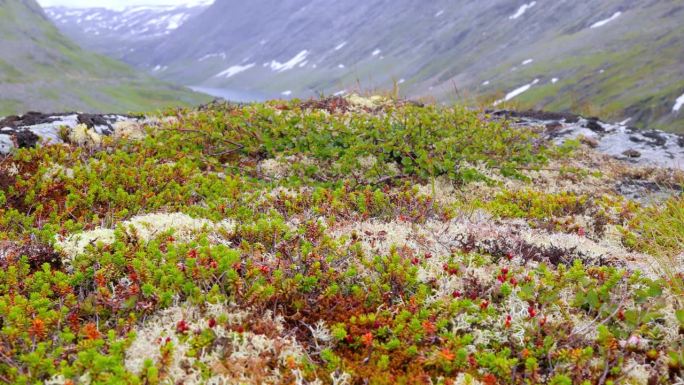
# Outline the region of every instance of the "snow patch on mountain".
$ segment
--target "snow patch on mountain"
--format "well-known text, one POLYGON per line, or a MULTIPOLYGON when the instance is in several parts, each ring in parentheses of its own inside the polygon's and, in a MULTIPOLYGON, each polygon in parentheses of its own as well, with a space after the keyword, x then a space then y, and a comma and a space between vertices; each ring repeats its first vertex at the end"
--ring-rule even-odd
POLYGON ((445 11, 443 10, 439 10, 441 11, 436 12, 434 16, 436 17, 436 18, 441 16, 443 15, 445 11))
POLYGON ((215 77, 222 77, 229 78, 243 72, 248 70, 255 66, 255 63, 251 63, 243 66, 241 65, 236 65, 232 66, 225 70, 215 75, 215 77))
POLYGON ((227 59, 226 58, 226 53, 209 53, 211 54, 207 54, 198 59, 198 62, 202 62, 213 58, 220 58, 223 60, 227 59))
POLYGON ((186 13, 182 13, 170 17, 168 20, 167 25, 167 30, 174 30, 180 27, 180 26, 189 15, 185 14, 186 13))
POLYGON ((335 50, 338 51, 345 47, 347 44, 347 42, 343 42, 339 44, 335 47, 335 50))
POLYGON ((532 59, 528 59, 524 60, 521 64, 523 65, 527 65, 532 63, 535 61, 532 59))
POLYGON ((552 78, 551 81, 552 84, 556 84, 559 80, 558 78, 552 78))
POLYGON ((93 36, 102 36, 101 43, 108 43, 118 47, 117 42, 124 40, 128 42, 142 41, 162 38, 177 29, 191 18, 202 12, 207 6, 205 2, 203 5, 196 5, 170 6, 166 5, 150 6, 133 6, 117 9, 113 7, 73 8, 58 6, 46 8, 45 13, 50 19, 58 23, 69 36, 78 40, 81 32, 93 36))
POLYGON ((676 101, 676 102, 673 108, 673 112, 678 112, 684 105, 684 94, 682 94, 676 101))
POLYGON ((305 61, 309 53, 309 50, 301 50, 298 54, 288 61, 284 63, 281 63, 273 59, 270 64, 270 68, 274 71, 278 72, 282 72, 293 69, 296 66, 305 61))
POLYGON ((536 5, 536 1, 532 1, 531 3, 525 4, 520 7, 515 14, 511 15, 509 18, 510 20, 514 20, 519 18, 524 15, 527 11, 528 10, 536 5))
POLYGON ((509 101, 514 98, 522 94, 527 91, 535 85, 539 83, 540 79, 536 79, 531 83, 527 84, 517 88, 514 90, 508 93, 503 99, 498 100, 494 103, 494 107, 506 101, 509 101))
POLYGON ((378 56, 381 52, 381 50, 380 49, 376 49, 372 52, 372 56, 378 56))
POLYGON ((622 12, 618 11, 619 12, 614 13, 611 17, 600 21, 593 24, 590 28, 593 29, 601 27, 615 20, 621 16, 622 12))

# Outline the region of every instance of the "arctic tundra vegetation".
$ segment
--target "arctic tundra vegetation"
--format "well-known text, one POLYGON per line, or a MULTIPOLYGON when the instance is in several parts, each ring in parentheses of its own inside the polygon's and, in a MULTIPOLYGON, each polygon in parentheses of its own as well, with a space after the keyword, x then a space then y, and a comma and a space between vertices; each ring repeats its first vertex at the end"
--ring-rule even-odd
POLYGON ((684 49, 684 6, 678 1, 592 0, 343 0, 0 0, 0 384, 35 385, 537 385, 684 385, 684 49))
MULTIPOLYGON (((0 159, 0 321, 0 380, 14 384, 476 384, 581 383, 666 384, 682 382, 684 310, 681 303, 684 230, 683 169, 665 164, 642 143, 643 158, 605 152, 602 144, 620 137, 623 127, 572 115, 481 111, 421 104, 379 96, 352 96, 241 105, 216 103, 196 109, 168 110, 159 116, 133 117, 99 126, 84 124, 50 126, 62 133, 53 142, 26 143, 0 159)), ((28 125, 14 128, 14 139, 33 131, 28 125)))

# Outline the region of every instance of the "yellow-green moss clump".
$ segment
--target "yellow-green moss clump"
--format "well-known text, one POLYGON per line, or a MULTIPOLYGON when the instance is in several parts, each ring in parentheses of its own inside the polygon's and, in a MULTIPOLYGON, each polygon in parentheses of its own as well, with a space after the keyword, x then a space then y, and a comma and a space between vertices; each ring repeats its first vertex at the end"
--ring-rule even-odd
POLYGON ((683 179, 677 172, 632 167, 600 155, 576 141, 559 148, 545 139, 542 127, 514 128, 479 111, 355 96, 306 101, 274 102, 241 106, 217 104, 202 109, 167 112, 159 124, 117 126, 113 137, 99 137, 85 129, 75 130, 69 144, 19 150, 0 162, 0 382, 15 384, 579 384, 666 384, 682 382, 684 360, 681 262, 683 231, 681 196, 647 204, 619 194, 621 184, 644 180, 660 186, 680 186, 683 179))

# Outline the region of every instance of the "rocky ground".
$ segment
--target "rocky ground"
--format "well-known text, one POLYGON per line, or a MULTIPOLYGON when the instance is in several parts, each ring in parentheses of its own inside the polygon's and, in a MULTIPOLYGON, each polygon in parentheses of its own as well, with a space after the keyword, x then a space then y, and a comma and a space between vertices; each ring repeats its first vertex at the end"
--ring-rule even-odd
POLYGON ((681 383, 684 370, 683 308, 684 210, 678 137, 656 132, 636 132, 622 126, 574 116, 538 112, 478 111, 356 95, 317 100, 241 105, 215 103, 193 110, 175 110, 156 117, 29 116, 4 119, 14 149, 0 159, 0 321, 0 379, 8 383, 243 384, 466 384, 585 383, 662 384, 681 383), (45 142, 20 141, 21 136, 44 135, 45 142), (629 146, 618 152, 610 144, 629 146))

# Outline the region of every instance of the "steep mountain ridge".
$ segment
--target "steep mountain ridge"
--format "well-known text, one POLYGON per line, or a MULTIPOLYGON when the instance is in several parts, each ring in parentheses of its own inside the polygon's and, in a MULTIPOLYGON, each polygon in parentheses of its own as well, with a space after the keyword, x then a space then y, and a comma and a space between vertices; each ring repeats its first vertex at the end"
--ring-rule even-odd
POLYGON ((148 110, 172 105, 198 103, 207 100, 205 96, 191 92, 183 87, 166 84, 146 75, 141 74, 124 64, 83 50, 61 34, 51 23, 35 0, 0 0, 0 74, 0 116, 34 110, 54 111, 71 110, 118 112, 148 110))

